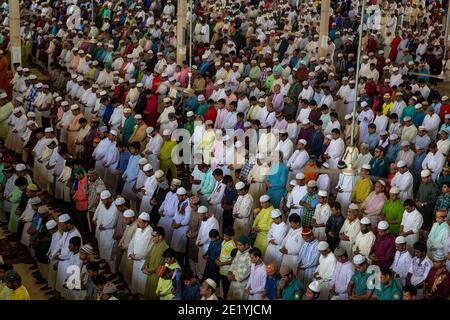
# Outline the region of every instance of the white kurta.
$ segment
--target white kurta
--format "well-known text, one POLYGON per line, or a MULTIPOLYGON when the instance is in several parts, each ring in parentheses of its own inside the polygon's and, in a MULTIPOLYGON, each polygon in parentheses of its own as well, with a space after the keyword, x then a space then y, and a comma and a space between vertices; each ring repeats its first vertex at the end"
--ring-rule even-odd
POLYGON ((281 248, 284 239, 289 230, 289 226, 284 222, 278 224, 272 223, 267 236, 267 241, 268 243, 266 252, 264 258, 264 264, 275 263, 279 269, 282 261, 283 254, 279 251, 281 248), (269 243, 272 239, 276 243, 269 243))
POLYGON ((153 206, 150 204, 150 200, 151 200, 156 189, 158 185, 158 181, 154 175, 148 177, 145 182, 144 185, 145 194, 143 196, 140 208, 139 213, 145 212, 150 213, 151 210, 153 206))
POLYGON ((128 249, 127 256, 134 255, 136 260, 133 261, 133 267, 131 285, 131 289, 133 293, 145 294, 144 293, 147 280, 147 276, 141 270, 152 244, 151 239, 151 235, 153 230, 151 226, 147 226, 145 229, 137 228, 129 244, 128 249))
POLYGON ((339 300, 347 300, 348 296, 347 291, 348 285, 354 272, 352 263, 349 261, 342 263, 336 260, 336 263, 331 281, 330 282, 330 290, 334 285, 334 290, 339 300))
POLYGON ((158 222, 158 226, 162 227, 165 231, 164 240, 165 238, 166 243, 171 244, 173 229, 171 225, 176 212, 177 212, 178 198, 176 192, 170 191, 166 195, 165 199, 161 205, 159 211, 163 213, 163 215, 158 222))
POLYGON ((287 234, 282 243, 282 247, 287 248, 287 253, 283 255, 282 260, 282 264, 290 268, 295 272, 296 272, 298 264, 298 254, 301 248, 304 243, 304 240, 301 234, 303 228, 294 229, 290 228, 287 234))
POLYGON ((320 287, 320 300, 327 300, 329 291, 329 285, 332 279, 337 261, 336 258, 332 252, 329 252, 325 257, 322 253, 319 258, 319 264, 315 270, 321 278, 319 281, 320 287))
POLYGON ((174 222, 182 225, 176 229, 174 229, 172 239, 170 246, 172 248, 177 252, 182 253, 186 253, 186 245, 187 239, 186 234, 189 228, 189 222, 191 214, 192 209, 189 203, 189 199, 187 199, 178 205, 178 208, 173 219, 174 222))
POLYGON ((71 231, 63 233, 57 245, 57 253, 59 253, 59 258, 58 262, 56 282, 55 289, 62 294, 65 291, 63 287, 64 282, 70 274, 67 273, 67 269, 70 265, 70 257, 72 256, 72 252, 69 251, 69 241, 74 237, 81 237, 79 232, 75 227, 71 231))
POLYGON ((392 180, 391 185, 392 186, 397 186, 400 190, 400 198, 403 202, 407 199, 411 199, 413 194, 413 178, 412 174, 408 171, 404 173, 397 172, 392 180))
POLYGON ((109 208, 106 208, 102 202, 100 202, 94 214, 93 218, 96 222, 97 227, 96 230, 96 235, 98 235, 99 253, 100 258, 105 259, 110 266, 113 262, 111 255, 115 240, 113 240, 113 236, 115 228, 118 218, 118 211, 115 205, 111 204, 109 208))
POLYGON ((411 212, 404 211, 401 223, 404 232, 413 231, 413 234, 407 236, 406 239, 407 248, 410 253, 414 252, 413 251, 413 244, 419 240, 419 231, 423 223, 423 217, 421 213, 416 209, 411 212))
POLYGON ((404 286, 406 282, 406 277, 407 275, 412 261, 412 257, 408 250, 403 251, 399 251, 397 250, 394 257, 394 260, 390 268, 395 274, 399 276, 402 286, 404 286))
POLYGON ((357 235, 360 231, 360 221, 358 218, 350 222, 347 218, 342 226, 340 232, 341 234, 342 232, 345 236, 349 237, 349 240, 341 240, 339 244, 339 246, 346 250, 348 257, 352 257, 352 248, 355 241, 357 235))
POLYGON ((359 250, 359 254, 363 255, 364 257, 368 258, 372 247, 375 241, 375 236, 372 231, 366 232, 368 233, 363 233, 360 231, 357 235, 352 250, 354 252, 358 250, 359 250))
MULTIPOLYGON (((328 203, 325 204, 325 205, 319 204, 316 206, 313 218, 316 222, 318 224, 323 224, 325 225, 329 218, 331 214, 331 209, 328 203)), ((313 232, 316 238, 320 241, 326 241, 327 237, 326 236, 325 230, 325 226, 321 227, 315 227, 313 228, 313 232)))

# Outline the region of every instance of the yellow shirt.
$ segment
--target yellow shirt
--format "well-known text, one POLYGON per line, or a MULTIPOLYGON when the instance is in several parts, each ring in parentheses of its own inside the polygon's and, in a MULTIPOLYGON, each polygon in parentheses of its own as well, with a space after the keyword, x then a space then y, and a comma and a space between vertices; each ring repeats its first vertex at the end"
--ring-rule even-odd
POLYGON ((22 285, 22 286, 18 288, 15 290, 13 290, 10 296, 9 300, 30 300, 30 297, 28 292, 26 288, 22 285))
POLYGON ((274 208, 275 207, 271 206, 267 209, 262 208, 255 218, 253 225, 253 228, 258 227, 257 236, 253 247, 258 247, 262 252, 263 256, 267 248, 267 234, 271 226, 272 222, 271 213, 274 208))
MULTIPOLYGON (((232 260, 231 253, 234 248, 236 248, 236 244, 235 244, 234 240, 227 241, 223 240, 221 246, 221 250, 220 259, 219 257, 220 262, 228 262, 232 260)), ((220 267, 220 274, 223 275, 227 275, 229 270, 231 266, 231 264, 227 265, 224 265, 220 267)))
POLYGON ((388 103, 390 104, 384 103, 383 105, 383 107, 382 105, 384 115, 388 116, 394 104, 393 102, 388 103))
POLYGON ((366 199, 370 192, 372 192, 373 188, 373 184, 370 178, 359 178, 356 184, 352 193, 352 201, 359 205, 366 199))

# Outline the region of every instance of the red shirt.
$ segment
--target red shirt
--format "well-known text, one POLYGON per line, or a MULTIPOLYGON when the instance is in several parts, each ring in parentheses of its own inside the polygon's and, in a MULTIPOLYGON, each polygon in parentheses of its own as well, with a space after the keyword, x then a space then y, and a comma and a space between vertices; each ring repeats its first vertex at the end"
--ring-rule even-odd
POLYGON ((444 266, 440 271, 438 275, 437 274, 438 269, 432 267, 429 272, 424 284, 424 291, 425 299, 440 300, 446 300, 450 295, 450 275, 444 266))
POLYGON ((85 176, 80 180, 78 182, 78 186, 77 190, 74 195, 75 203, 77 212, 78 211, 87 211, 88 209, 87 185, 87 177, 85 176))
POLYGON ((441 119, 441 121, 444 121, 445 117, 445 115, 450 113, 450 104, 444 104, 446 105, 441 105, 440 111, 439 115, 441 119))
POLYGON ((212 120, 214 124, 217 116, 217 110, 214 105, 210 105, 205 112, 204 118, 205 122, 208 120, 212 120))
POLYGON ((157 122, 157 114, 158 102, 157 95, 153 94, 147 100, 147 104, 145 109, 144 112, 144 122, 145 122, 147 126, 155 127, 157 122))

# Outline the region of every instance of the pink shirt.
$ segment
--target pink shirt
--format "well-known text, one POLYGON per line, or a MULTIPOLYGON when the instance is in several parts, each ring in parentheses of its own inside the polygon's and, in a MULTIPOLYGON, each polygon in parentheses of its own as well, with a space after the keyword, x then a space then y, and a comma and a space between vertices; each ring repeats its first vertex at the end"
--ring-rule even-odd
POLYGON ((362 204, 362 208, 364 208, 365 212, 368 216, 379 215, 383 207, 385 202, 387 199, 384 193, 380 193, 378 194, 377 195, 375 191, 372 191, 364 201, 362 204))

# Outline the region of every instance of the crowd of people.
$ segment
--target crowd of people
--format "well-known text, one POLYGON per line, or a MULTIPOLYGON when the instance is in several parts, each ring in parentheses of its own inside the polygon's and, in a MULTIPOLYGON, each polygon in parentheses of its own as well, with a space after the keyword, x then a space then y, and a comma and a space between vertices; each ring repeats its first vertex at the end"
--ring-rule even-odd
MULTIPOLYGON (((177 18, 176 1, 66 1, 57 0, 21 2, 22 61, 10 67, 9 2, 1 0, 0 50, 0 138, 1 224, 8 241, 22 243, 34 258, 33 275, 44 293, 54 299, 83 300, 151 299, 170 300, 277 300, 421 300, 448 299, 450 295, 450 224, 448 214, 450 207, 450 101, 438 87, 446 56, 444 34, 447 6, 439 1, 368 1, 361 20, 361 1, 332 1, 327 37, 319 39, 320 1, 195 0, 187 11, 187 22, 192 21, 192 39, 186 33, 186 61, 178 61, 183 42, 176 37, 177 18)), ((20 275, 8 261, 0 261, 0 299, 31 299, 20 275)))

